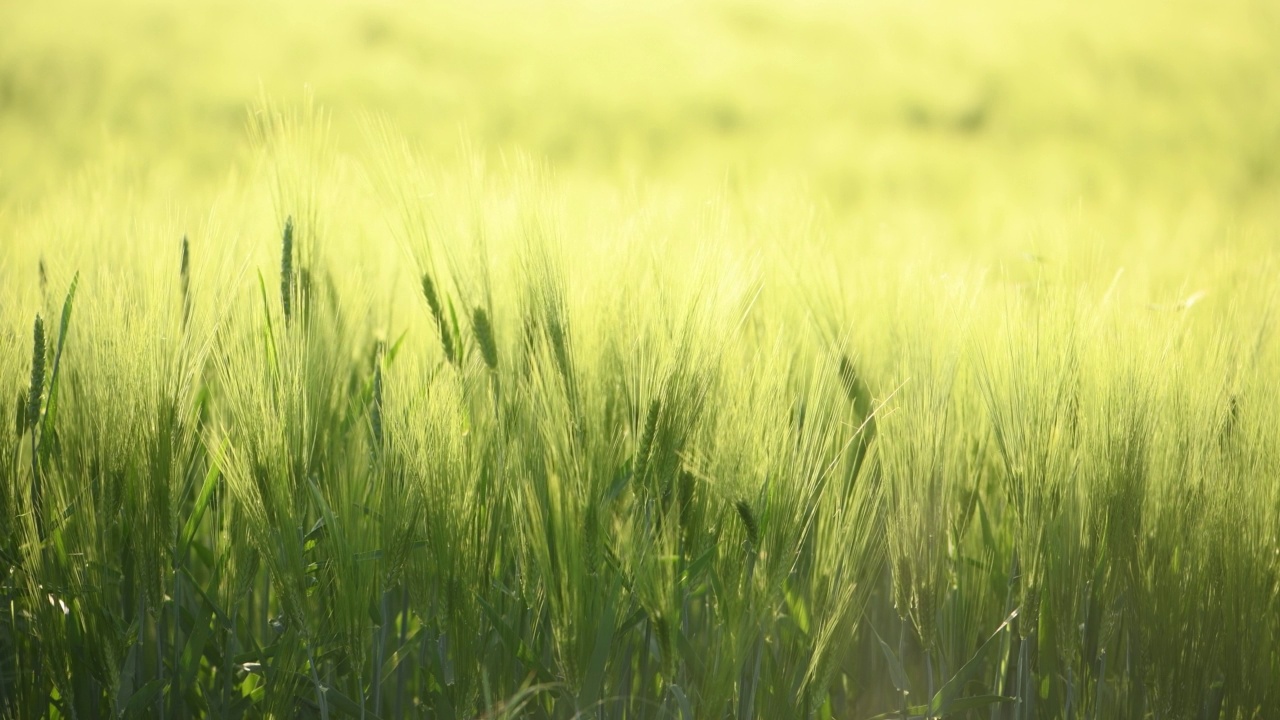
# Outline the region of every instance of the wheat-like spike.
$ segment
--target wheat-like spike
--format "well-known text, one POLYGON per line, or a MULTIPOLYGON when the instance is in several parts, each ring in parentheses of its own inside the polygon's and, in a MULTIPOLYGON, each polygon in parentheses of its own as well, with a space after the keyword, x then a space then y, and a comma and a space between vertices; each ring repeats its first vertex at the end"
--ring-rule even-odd
POLYGON ((446 361, 456 365, 457 361, 454 349, 453 339, 444 315, 435 286, 429 274, 424 273, 422 277, 422 289, 437 327, 446 361))
POLYGON ((660 400, 655 398, 650 403, 642 436, 635 463, 634 476, 641 479, 646 474, 648 463, 656 437, 657 426, 660 414, 661 406, 660 400))
POLYGON ((47 295, 48 279, 46 264, 42 255, 38 262, 38 274, 40 291, 42 295, 47 295))
POLYGON ((181 262, 180 266, 181 286, 183 301, 183 326, 186 327, 189 321, 191 310, 190 279, 190 265, 189 242, 188 237, 184 234, 181 247, 181 262))
POLYGON ((759 527, 757 521, 749 503, 744 499, 740 499, 734 504, 746 532, 750 552, 754 553, 758 547, 759 537, 759 527))
POLYGON ((496 371, 498 362, 497 351, 493 330, 486 312, 482 307, 476 307, 473 313, 473 329, 485 363, 490 369, 496 371))
POLYGON ((847 355, 842 354, 839 362, 838 371, 842 386, 849 400, 859 415, 864 415, 870 411, 870 390, 852 362, 847 355))
POLYGON ((46 340, 43 320, 38 314, 35 320, 33 332, 33 344, 32 367, 27 407, 27 425, 34 428, 40 420, 41 400, 44 386, 45 372, 46 340))
POLYGON ((43 540, 43 520, 41 508, 41 500, 42 496, 39 472, 39 460, 37 438, 45 376, 46 340, 43 319, 37 314, 34 325, 33 335, 32 371, 27 406, 27 424, 31 431, 31 456, 32 470, 31 503, 38 538, 43 540))
POLYGON ((283 233, 282 246, 281 275, 281 295, 284 317, 287 325, 291 317, 292 311, 291 302, 293 279, 293 239, 294 227, 292 217, 288 216, 286 221, 283 233))
POLYGON ((28 399, 20 389, 18 392, 16 406, 16 433, 15 437, 20 437, 25 431, 27 423, 27 409, 28 399))

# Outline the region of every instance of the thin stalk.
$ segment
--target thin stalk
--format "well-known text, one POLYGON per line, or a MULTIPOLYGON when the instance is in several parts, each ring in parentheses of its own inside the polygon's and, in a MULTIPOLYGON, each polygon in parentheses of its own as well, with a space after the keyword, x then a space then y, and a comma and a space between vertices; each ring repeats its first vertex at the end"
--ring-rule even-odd
POLYGON ((1092 720, 1098 720, 1103 699, 1106 665, 1106 649, 1100 650, 1097 686, 1095 696, 1092 716, 1092 720))
MULTIPOLYGON (((408 586, 406 582, 401 587, 399 634, 397 646, 398 650, 404 648, 407 641, 407 636, 409 613, 409 605, 408 586)), ((405 662, 401 661, 396 670, 396 690, 394 704, 394 717, 403 717, 403 702, 405 687, 405 662)))
POLYGON ((321 683, 317 670, 313 652, 310 641, 307 641, 306 645, 311 677, 316 690, 316 694, 322 720, 328 720, 329 716, 326 693, 321 683))
POLYGON ((389 592, 383 592, 381 599, 381 626, 376 630, 372 697, 373 711, 375 715, 379 715, 381 707, 381 681, 383 658, 386 646, 387 628, 389 614, 389 592))
POLYGON ((926 678, 927 694, 925 700, 925 716, 927 720, 933 717, 933 713, 931 704, 934 693, 932 662, 931 653, 927 646, 924 652, 926 665, 926 678))
MULTIPOLYGON (((906 621, 905 617, 900 617, 900 631, 898 647, 898 654, 899 662, 903 661, 905 657, 906 621)), ((904 720, 909 719, 908 697, 908 693, 905 689, 901 691, 901 715, 904 720)))

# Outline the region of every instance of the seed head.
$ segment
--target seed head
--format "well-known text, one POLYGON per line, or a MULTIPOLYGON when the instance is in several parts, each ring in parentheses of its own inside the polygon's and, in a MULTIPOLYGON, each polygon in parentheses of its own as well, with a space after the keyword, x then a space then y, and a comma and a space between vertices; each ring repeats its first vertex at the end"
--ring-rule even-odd
POLYGON ((182 239, 180 272, 181 282, 181 287, 183 298, 183 322, 184 326, 188 323, 191 310, 190 283, 190 269, 189 246, 188 236, 184 235, 182 239))
POLYGON ((35 427, 39 421, 45 374, 45 333, 43 319, 37 314, 34 325, 31 383, 29 391, 27 410, 27 423, 29 427, 35 427))
POLYGON ((19 389, 16 404, 16 423, 15 427, 16 431, 15 437, 21 437, 26 428, 28 397, 19 389))
POLYGON ((645 476, 648 463, 656 437, 656 433, 661 407, 660 400, 655 398, 650 403, 642 437, 636 460, 634 475, 638 478, 645 476))
POLYGON ((485 364, 492 370, 496 371, 498 361, 496 344, 492 327, 484 309, 480 307, 476 307, 473 313, 473 327, 485 364))
POLYGON ((753 552, 758 548, 759 534, 759 529, 757 521, 751 508, 748 502, 745 500, 738 500, 735 504, 736 509, 746 532, 750 551, 753 552))
POLYGON ((424 273, 422 277, 422 289, 437 327, 441 342, 443 351, 448 362, 456 365, 456 360, 452 335, 446 322, 442 307, 434 284, 429 274, 424 273))
POLYGON ((283 233, 282 246, 281 275, 281 292, 282 306, 286 323, 288 322, 291 316, 291 302, 293 279, 293 233, 294 229, 292 217, 288 216, 286 221, 283 233))

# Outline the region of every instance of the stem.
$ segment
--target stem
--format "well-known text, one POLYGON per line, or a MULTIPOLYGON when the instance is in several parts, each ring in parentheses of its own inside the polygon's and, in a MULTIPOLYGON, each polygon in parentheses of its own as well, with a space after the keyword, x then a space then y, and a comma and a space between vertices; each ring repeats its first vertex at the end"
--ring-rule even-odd
MULTIPOLYGON (((400 607, 401 611, 399 633, 398 652, 402 652, 407 642, 407 636, 409 613, 409 607, 408 587, 407 582, 402 585, 400 607)), ((394 717, 403 717, 403 699, 405 687, 405 664, 403 658, 396 670, 397 677, 396 684, 396 692, 394 704, 394 717)))
POLYGON ((925 650, 927 695, 925 699, 926 706, 925 717, 927 720, 933 717, 932 700, 934 694, 933 685, 933 677, 931 653, 927 646, 925 650))
POLYGON ((1024 637, 1019 640, 1019 647, 1017 669, 1017 698, 1015 702, 1015 716, 1021 720, 1026 719, 1026 708, 1027 704, 1026 697, 1026 655, 1027 645, 1026 638, 1024 637))
MULTIPOLYGON (((900 616, 900 631, 898 647, 898 654, 899 662, 904 664, 905 655, 906 619, 900 616)), ((904 720, 909 720, 908 696, 909 692, 904 689, 901 692, 901 715, 904 720)))
POLYGON ((1106 649, 1100 650, 1099 662, 1098 678, 1092 717, 1092 720, 1098 719, 1103 699, 1104 686, 1106 666, 1106 649))
POLYGON ((307 640, 306 645, 311 677, 316 690, 316 694, 322 720, 328 720, 329 716, 326 695, 326 693, 320 681, 317 670, 311 643, 307 640))

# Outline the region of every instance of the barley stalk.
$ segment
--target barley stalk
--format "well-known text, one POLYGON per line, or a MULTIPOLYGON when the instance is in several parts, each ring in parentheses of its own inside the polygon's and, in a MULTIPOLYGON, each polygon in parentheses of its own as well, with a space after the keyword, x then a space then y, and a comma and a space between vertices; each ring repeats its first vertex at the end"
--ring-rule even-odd
POLYGON ((46 341, 43 319, 37 314, 34 324, 33 337, 32 368, 27 407, 27 424, 31 431, 31 453, 32 471, 31 504, 37 530, 37 536, 43 541, 42 497, 38 450, 38 435, 45 376, 46 341))

